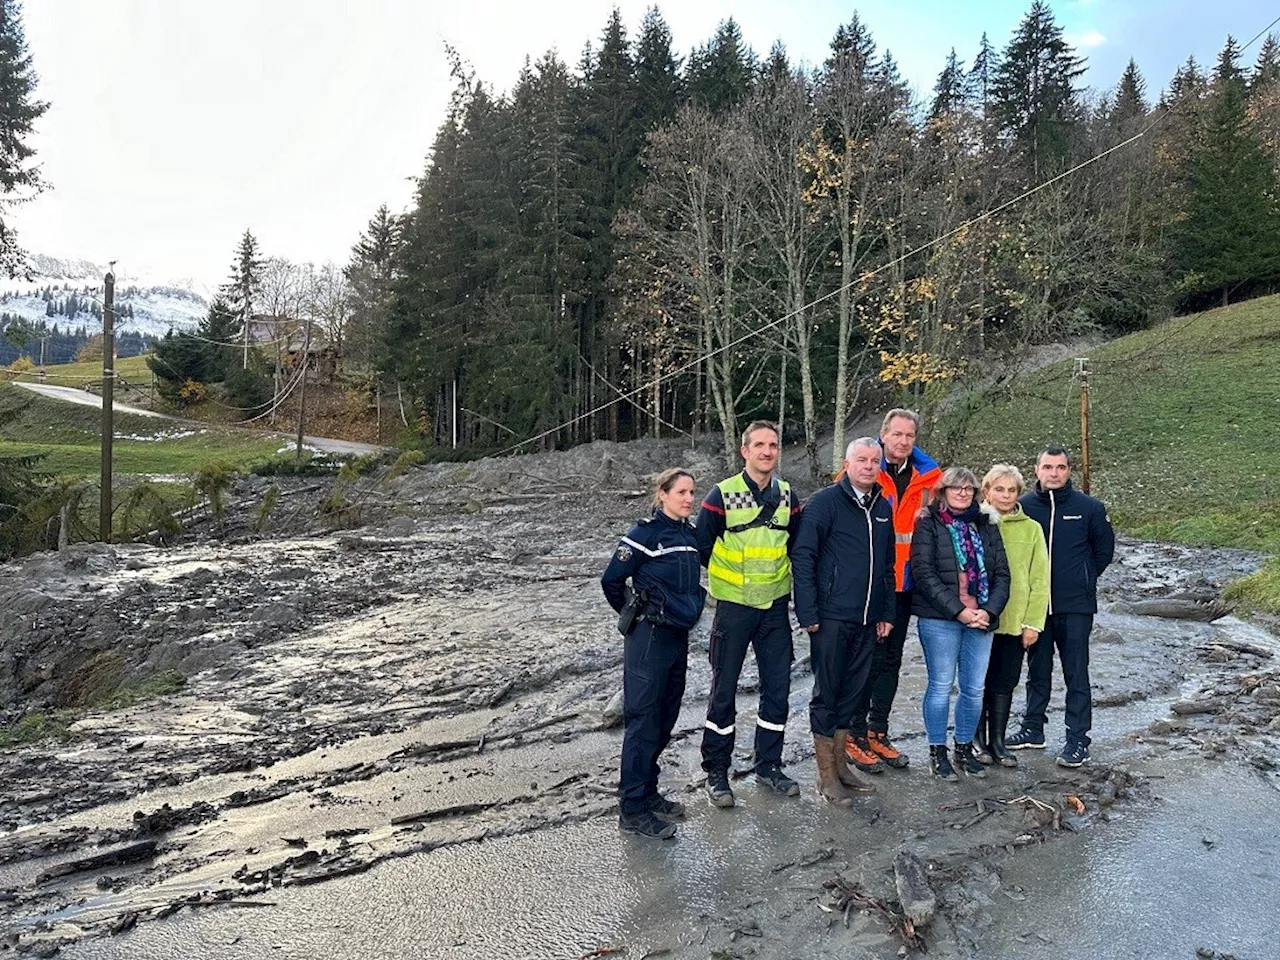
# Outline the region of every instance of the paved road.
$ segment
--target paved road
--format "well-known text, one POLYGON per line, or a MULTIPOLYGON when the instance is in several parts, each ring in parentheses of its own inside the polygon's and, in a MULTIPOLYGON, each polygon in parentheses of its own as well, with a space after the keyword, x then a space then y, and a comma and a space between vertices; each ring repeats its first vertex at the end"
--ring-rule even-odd
MULTIPOLYGON (((101 409, 102 396, 75 388, 17 381, 15 385, 50 398, 101 409)), ((324 452, 345 455, 361 455, 380 452, 389 448, 369 444, 323 437, 304 436, 304 445, 324 452)), ((210 424, 199 421, 188 420, 136 407, 115 403, 114 411, 177 422, 192 426, 208 428, 210 424)), ((269 436, 286 436, 278 433, 263 431, 251 431, 247 428, 231 426, 231 429, 237 429, 269 436)))

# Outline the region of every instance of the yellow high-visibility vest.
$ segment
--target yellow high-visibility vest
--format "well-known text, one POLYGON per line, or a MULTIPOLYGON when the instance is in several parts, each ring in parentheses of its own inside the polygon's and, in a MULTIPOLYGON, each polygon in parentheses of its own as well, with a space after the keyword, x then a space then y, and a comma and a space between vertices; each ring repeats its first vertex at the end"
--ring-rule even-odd
POLYGON ((789 595, 792 588, 791 566, 787 553, 788 525, 791 517, 790 486, 779 480, 780 498, 777 509, 767 523, 736 532, 731 532, 756 520, 761 510, 743 475, 739 474, 717 483, 724 503, 726 530, 714 543, 708 565, 708 590, 714 598, 766 610, 778 598, 789 595))

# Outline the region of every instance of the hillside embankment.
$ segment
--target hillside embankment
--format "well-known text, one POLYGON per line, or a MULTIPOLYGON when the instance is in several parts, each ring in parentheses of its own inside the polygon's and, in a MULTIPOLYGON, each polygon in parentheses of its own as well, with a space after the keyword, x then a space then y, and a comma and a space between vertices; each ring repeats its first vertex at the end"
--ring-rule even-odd
MULTIPOLYGON (((1127 542, 1106 578, 1094 652, 1096 762, 1076 772, 1058 769, 1046 753, 957 787, 927 776, 920 708, 925 668, 913 638, 894 726, 914 765, 879 777, 879 793, 848 812, 817 802, 807 719, 807 635, 798 631, 785 761, 806 789, 800 799, 777 798, 739 777, 740 807, 726 814, 701 802, 698 742, 709 684, 706 617, 691 636, 689 685, 663 783, 691 807, 677 840, 660 845, 617 834, 615 790, 621 733, 606 709, 620 685, 621 647, 596 580, 619 535, 645 510, 647 480, 664 465, 685 464, 706 484, 726 468, 712 456, 674 442, 639 441, 526 457, 427 466, 363 490, 358 527, 324 533, 252 534, 252 491, 218 537, 196 537, 171 547, 86 545, 0 567, 8 617, 0 628, 6 715, 41 710, 51 735, 0 753, 0 916, 15 951, 81 957, 480 956, 895 957, 927 946, 932 956, 1064 956, 1083 935, 1134 955, 1265 954, 1264 933, 1247 918, 1273 915, 1274 886, 1256 880, 1280 852, 1237 831, 1275 786, 1280 762, 1280 649, 1269 635, 1230 617, 1211 623, 1185 617, 1259 562, 1254 553, 1127 542), (1189 914, 1204 904, 1176 884, 1190 855, 1206 886, 1232 895, 1216 912, 1153 932, 1107 910, 1048 921, 1067 881, 1083 895, 1130 869, 1152 882, 1125 902, 1189 914), (59 713, 96 684, 139 684, 177 670, 188 682, 138 703, 59 713), (919 928, 903 925, 898 878, 914 859, 933 911, 919 928), (1190 838, 1162 864, 1142 859, 1151 827, 1190 838), (1212 831, 1196 826, 1207 782, 1217 790, 1212 831)), ((740 686, 739 727, 752 728, 756 674, 749 664, 740 686)))

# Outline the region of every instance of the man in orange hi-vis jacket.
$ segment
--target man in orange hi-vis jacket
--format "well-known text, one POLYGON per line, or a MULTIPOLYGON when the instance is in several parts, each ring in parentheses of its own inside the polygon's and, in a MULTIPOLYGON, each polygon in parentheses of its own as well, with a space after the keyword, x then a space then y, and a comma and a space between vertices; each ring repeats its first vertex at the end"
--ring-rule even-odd
POLYGON ((901 769, 908 767, 908 758, 891 743, 888 736, 889 715, 896 695, 907 629, 911 614, 913 584, 909 563, 912 534, 919 511, 928 504, 941 472, 935 461, 915 446, 920 420, 917 412, 896 407, 888 412, 883 422, 880 437, 882 456, 879 483, 884 495, 892 501, 895 544, 896 606, 892 632, 874 647, 869 675, 856 701, 846 751, 849 760, 866 773, 880 773, 886 765, 901 769))

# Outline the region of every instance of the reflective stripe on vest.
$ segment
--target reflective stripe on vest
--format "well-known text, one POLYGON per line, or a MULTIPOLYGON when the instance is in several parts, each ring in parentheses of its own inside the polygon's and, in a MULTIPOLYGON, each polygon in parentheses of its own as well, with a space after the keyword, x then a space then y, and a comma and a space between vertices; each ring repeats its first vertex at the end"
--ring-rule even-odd
POLYGON ((765 610, 776 600, 789 594, 792 586, 790 562, 786 552, 790 507, 790 487, 780 480, 780 501, 770 525, 755 527, 735 534, 727 529, 748 524, 757 517, 760 510, 742 474, 738 474, 717 484, 725 506, 726 531, 715 541, 707 567, 709 592, 717 599, 765 610))

